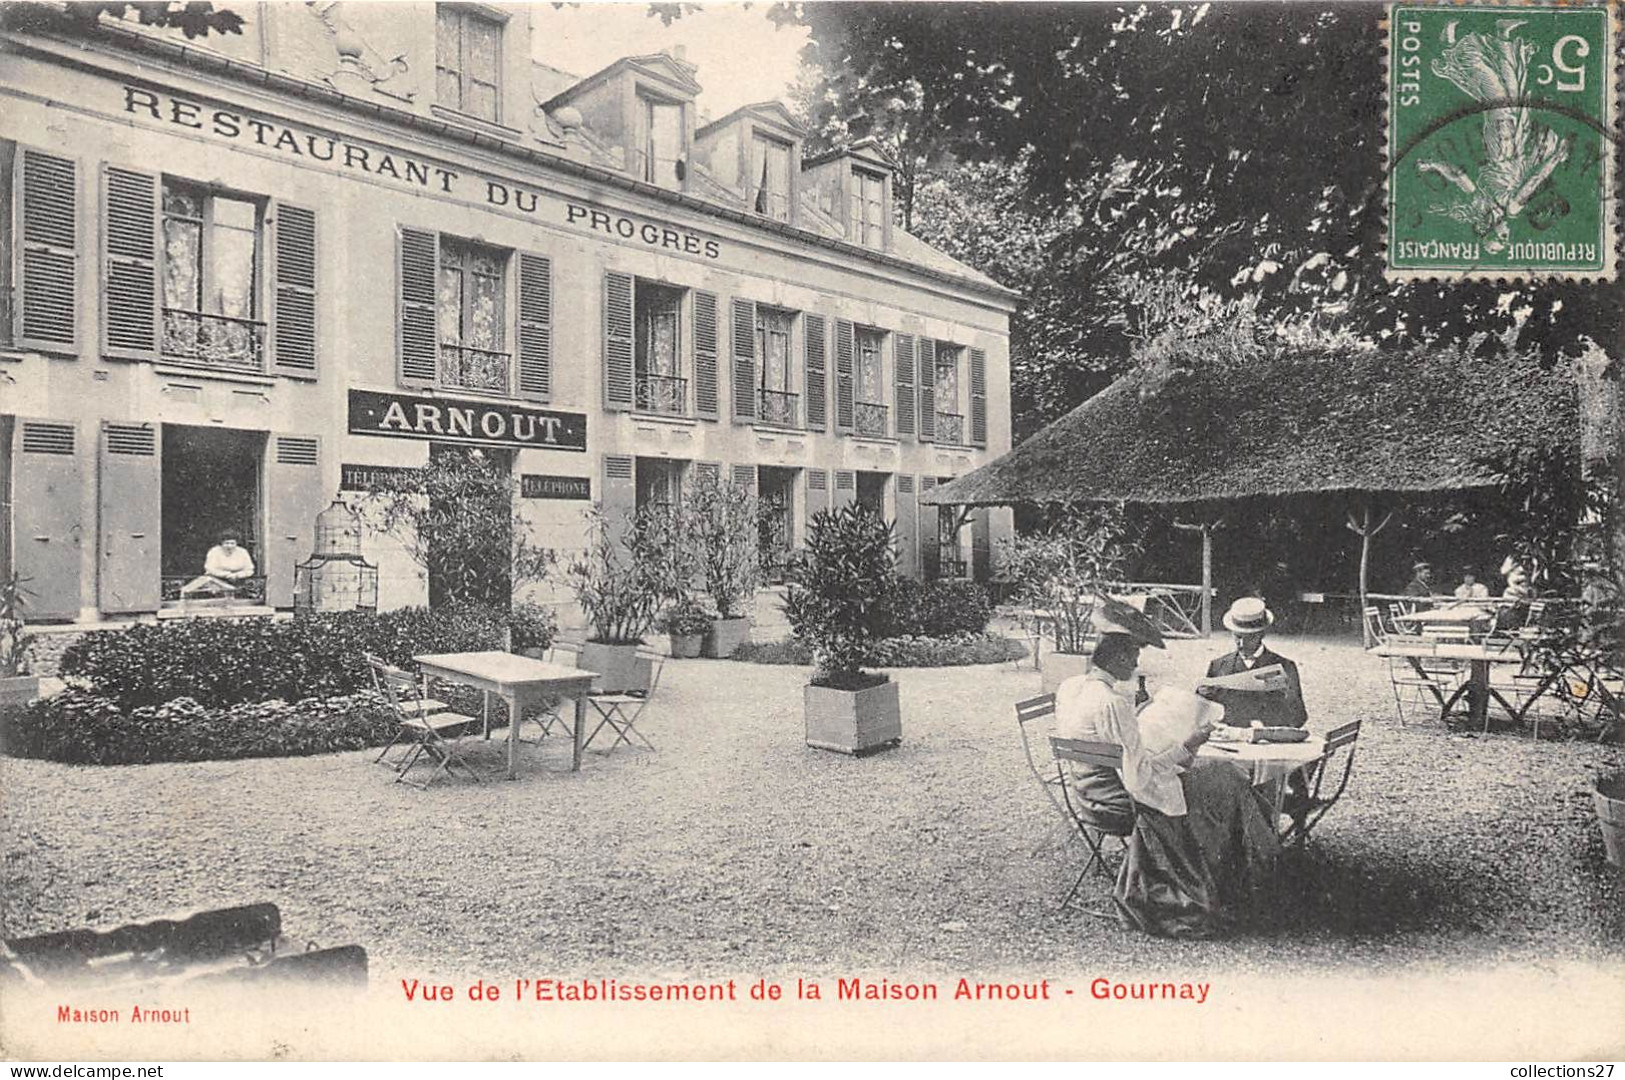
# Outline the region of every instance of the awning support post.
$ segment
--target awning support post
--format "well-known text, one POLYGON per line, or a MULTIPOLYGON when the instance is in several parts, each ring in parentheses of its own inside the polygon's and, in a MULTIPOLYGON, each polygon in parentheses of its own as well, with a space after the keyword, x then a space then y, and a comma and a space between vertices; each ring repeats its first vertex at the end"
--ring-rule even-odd
POLYGON ((1212 601, 1213 587, 1212 532, 1222 524, 1222 519, 1197 523, 1188 523, 1174 522, 1174 528, 1189 531, 1199 531, 1201 535, 1202 553, 1201 631, 1204 639, 1212 637, 1212 601))
POLYGON ((1360 536, 1362 541, 1358 585, 1362 639, 1365 648, 1370 649, 1375 644, 1369 623, 1364 616, 1367 605, 1369 561, 1372 538, 1392 520, 1392 513, 1385 515, 1381 521, 1373 524, 1373 501, 1368 498, 1363 505, 1361 519, 1357 521, 1351 511, 1347 516, 1346 527, 1360 536))

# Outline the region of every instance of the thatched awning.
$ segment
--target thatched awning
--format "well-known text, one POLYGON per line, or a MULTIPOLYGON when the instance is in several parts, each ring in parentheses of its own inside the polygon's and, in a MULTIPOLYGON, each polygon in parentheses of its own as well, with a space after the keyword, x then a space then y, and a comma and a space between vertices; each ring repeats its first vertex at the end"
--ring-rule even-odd
POLYGON ((1205 364, 1168 374, 1142 370, 1122 378, 996 461, 922 495, 925 504, 998 505, 1076 500, 1173 503, 1326 492, 1415 493, 1494 486, 1498 479, 1490 464, 1515 447, 1546 446, 1578 453, 1578 421, 1573 379, 1567 368, 1544 369, 1532 361, 1484 360, 1450 351, 1280 352, 1243 365, 1205 364))

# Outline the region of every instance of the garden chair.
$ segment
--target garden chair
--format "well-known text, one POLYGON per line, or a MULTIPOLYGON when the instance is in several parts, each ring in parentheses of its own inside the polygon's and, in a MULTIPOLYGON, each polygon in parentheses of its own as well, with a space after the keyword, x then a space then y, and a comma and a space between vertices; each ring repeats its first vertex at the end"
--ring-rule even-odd
POLYGON ((1327 811, 1340 799, 1350 780, 1362 721, 1357 720, 1332 730, 1326 737, 1324 754, 1305 770, 1306 789, 1304 794, 1295 796, 1289 792, 1283 810, 1291 819, 1291 824, 1281 836, 1282 844, 1304 844, 1310 832, 1327 811), (1341 751, 1343 755, 1342 773, 1334 788, 1327 792, 1324 787, 1329 769, 1334 768, 1333 759, 1341 751))
POLYGON ((460 744, 469 736, 483 728, 482 720, 451 712, 425 712, 421 707, 421 694, 416 678, 401 669, 389 667, 378 672, 386 698, 397 717, 406 736, 412 742, 412 750, 398 766, 396 780, 426 789, 443 774, 449 776, 457 769, 479 782, 482 778, 477 769, 462 756, 460 744), (432 766, 429 776, 419 784, 406 779, 411 769, 426 759, 432 766))
MULTIPOLYGON (((1125 852, 1135 827, 1134 814, 1119 815, 1099 812, 1074 800, 1070 785, 1066 781, 1066 765, 1070 763, 1120 771, 1122 767, 1122 747, 1111 743, 1051 736, 1050 740, 1062 797, 1071 820, 1091 854, 1059 907, 1064 910, 1076 894, 1090 871, 1096 867, 1111 881, 1111 873, 1106 862, 1104 847, 1107 838, 1115 838, 1125 852)), ((1108 917, 1106 912, 1090 911, 1095 915, 1108 917)))
MULTIPOLYGON (((1426 707, 1430 712, 1441 707, 1460 685, 1466 674, 1465 663, 1451 658, 1418 658, 1414 665, 1409 658, 1391 657, 1389 661, 1389 674, 1398 716, 1402 726, 1407 722, 1406 705, 1426 707)), ((1385 628, 1378 611, 1377 628, 1383 630, 1383 641, 1414 642, 1421 639, 1420 628, 1413 631, 1405 629, 1407 625, 1393 620, 1406 611, 1399 602, 1389 604, 1390 620, 1385 628)), ((1371 609, 1367 609, 1367 620, 1371 618, 1371 609)))
MULTIPOLYGON (((557 698, 550 701, 541 711, 518 718, 515 722, 534 725, 539 731, 535 739, 526 739, 521 728, 520 741, 538 744, 551 734, 557 733, 573 738, 573 719, 567 719, 559 710, 564 699, 557 698)), ((581 642, 569 640, 554 639, 545 656, 548 662, 569 667, 579 667, 581 642)))
MULTIPOLYGON (((1028 724, 1040 722, 1053 722, 1055 711, 1055 694, 1045 694, 1016 703, 1015 714, 1024 753, 1030 772, 1041 787, 1045 796, 1060 817, 1059 835, 1069 841, 1075 838, 1075 825, 1057 788, 1064 782, 1056 773, 1039 769, 1032 751, 1028 724)), ((1030 857, 1036 857, 1042 852, 1054 846, 1053 839, 1045 839, 1033 851, 1030 857)))
MULTIPOLYGON (((388 700, 389 696, 385 686, 384 677, 388 672, 410 679, 410 675, 374 654, 364 652, 363 657, 368 666, 374 691, 388 700)), ((444 711, 448 708, 447 704, 429 697, 421 687, 409 698, 400 700, 397 712, 402 711, 418 717, 444 711)), ((415 742, 415 735, 404 726, 399 728, 390 743, 383 748, 375 759, 375 763, 384 763, 398 769, 402 760, 388 760, 387 756, 396 746, 415 742)))
POLYGON ((615 733, 615 738, 605 753, 610 753, 623 742, 631 747, 634 737, 650 750, 656 748, 635 725, 657 693, 665 660, 665 655, 640 648, 636 654, 640 660, 650 664, 649 688, 645 692, 611 693, 595 693, 588 696, 587 702, 599 715, 598 722, 584 741, 583 748, 587 748, 606 725, 615 733))

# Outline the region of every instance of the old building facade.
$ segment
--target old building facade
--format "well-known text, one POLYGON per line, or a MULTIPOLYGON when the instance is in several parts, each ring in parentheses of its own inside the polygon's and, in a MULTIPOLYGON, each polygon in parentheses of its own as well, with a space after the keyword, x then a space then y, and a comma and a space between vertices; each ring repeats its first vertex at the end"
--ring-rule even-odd
MULTIPOLYGON (((532 11, 475 4, 244 4, 245 33, 197 41, 110 20, 91 31, 41 15, 9 23, 0 44, 0 205, 4 206, 0 339, 0 572, 27 578, 32 619, 90 621, 161 613, 222 531, 237 531, 262 577, 265 607, 291 606, 295 564, 311 553, 314 518, 336 498, 358 503, 378 470, 420 467, 443 446, 480 447, 522 478, 522 512, 538 543, 569 550, 582 544, 582 506, 630 507, 672 498, 685 477, 711 471, 757 490, 768 564, 799 544, 810 517, 826 506, 864 499, 896 521, 904 573, 988 577, 1008 519, 995 510, 947 523, 918 493, 1010 449, 1008 322, 1015 294, 911 237, 891 221, 891 162, 869 144, 806 159, 797 122, 777 103, 748 106, 714 121, 700 117, 697 72, 678 55, 631 56, 581 80, 532 61, 532 11)), ((369 536, 367 551, 383 565, 381 606, 424 602, 424 577, 386 537, 369 536)))

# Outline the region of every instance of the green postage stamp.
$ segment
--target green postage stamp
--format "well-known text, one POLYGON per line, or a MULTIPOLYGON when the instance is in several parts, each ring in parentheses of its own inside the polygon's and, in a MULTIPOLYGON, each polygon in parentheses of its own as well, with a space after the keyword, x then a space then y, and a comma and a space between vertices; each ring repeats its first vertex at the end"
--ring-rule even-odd
POLYGON ((1390 278, 1550 278, 1612 280, 1615 270, 1617 203, 1615 161, 1619 146, 1616 40, 1611 6, 1393 4, 1389 12, 1387 228, 1386 272, 1390 278))

